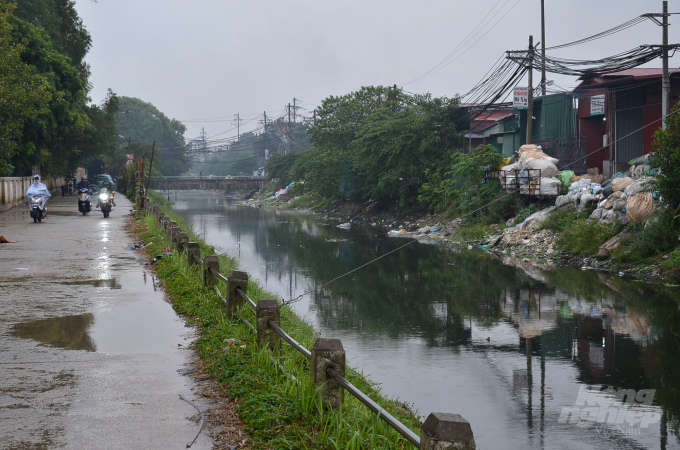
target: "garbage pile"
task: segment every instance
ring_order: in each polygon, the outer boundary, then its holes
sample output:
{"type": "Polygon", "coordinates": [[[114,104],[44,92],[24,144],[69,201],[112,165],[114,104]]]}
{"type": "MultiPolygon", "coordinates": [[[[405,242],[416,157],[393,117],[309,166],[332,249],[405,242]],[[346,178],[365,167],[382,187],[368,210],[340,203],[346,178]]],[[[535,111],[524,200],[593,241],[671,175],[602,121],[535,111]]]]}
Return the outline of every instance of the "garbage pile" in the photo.
{"type": "Polygon", "coordinates": [[[624,225],[630,222],[635,223],[640,223],[649,218],[656,211],[658,197],[656,193],[646,192],[651,177],[642,175],[637,180],[631,176],[633,172],[619,172],[610,180],[606,180],[601,183],[596,183],[601,180],[595,177],[589,178],[582,177],[573,181],[577,177],[572,177],[568,193],[556,198],[556,207],[571,205],[579,211],[583,211],[589,203],[597,203],[597,207],[590,217],[594,220],[598,220],[605,224],[620,223],[624,225]]]}
{"type": "Polygon", "coordinates": [[[512,251],[513,257],[515,252],[524,256],[543,256],[550,257],[555,251],[554,246],[556,237],[552,231],[546,230],[537,231],[529,228],[524,229],[516,229],[509,231],[507,229],[502,238],[501,243],[504,249],[512,251]]]}
{"type": "Polygon", "coordinates": [[[293,182],[292,181],[289,185],[282,189],[279,189],[274,195],[269,198],[270,200],[274,200],[278,198],[280,196],[284,194],[287,194],[289,190],[293,187],[295,183],[293,182]]]}
{"type": "Polygon", "coordinates": [[[556,165],[558,160],[542,152],[540,146],[532,145],[522,145],[519,150],[519,159],[513,164],[505,166],[500,169],[500,176],[502,188],[509,191],[516,190],[519,183],[519,191],[520,195],[532,195],[555,196],[560,195],[562,183],[557,177],[559,173],[556,165]]]}

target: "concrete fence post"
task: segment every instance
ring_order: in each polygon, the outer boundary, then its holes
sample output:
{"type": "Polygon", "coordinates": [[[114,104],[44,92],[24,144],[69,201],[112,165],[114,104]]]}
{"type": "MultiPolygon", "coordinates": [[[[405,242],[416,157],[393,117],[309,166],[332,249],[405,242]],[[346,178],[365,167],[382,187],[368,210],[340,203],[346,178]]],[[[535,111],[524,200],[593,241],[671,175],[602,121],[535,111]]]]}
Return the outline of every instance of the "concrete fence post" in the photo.
{"type": "Polygon", "coordinates": [[[228,318],[231,318],[236,311],[243,305],[244,301],[243,297],[237,292],[237,287],[247,294],[248,282],[248,273],[241,271],[231,271],[228,277],[227,299],[227,305],[226,310],[228,318]]]}
{"type": "Polygon", "coordinates": [[[186,233],[181,232],[176,235],[176,239],[177,243],[176,248],[181,252],[186,251],[188,248],[188,234],[186,233]]]}
{"type": "Polygon", "coordinates": [[[174,236],[179,233],[180,233],[182,229],[175,225],[176,226],[172,226],[167,230],[168,236],[168,237],[174,245],[174,236]]]}
{"type": "Polygon", "coordinates": [[[273,299],[261,299],[257,304],[256,312],[257,324],[257,335],[258,343],[260,347],[268,346],[272,350],[280,346],[280,337],[273,328],[270,327],[268,323],[271,319],[275,323],[280,326],[280,309],[277,301],[273,299]]]}
{"type": "Polygon", "coordinates": [[[421,441],[420,450],[447,450],[449,449],[472,450],[476,449],[473,433],[470,425],[468,421],[458,414],[440,413],[431,413],[421,426],[421,441]]]}
{"type": "Polygon", "coordinates": [[[341,375],[345,377],[345,352],[340,339],[336,339],[318,338],[315,343],[312,349],[311,364],[311,376],[315,387],[319,388],[319,394],[323,402],[329,403],[332,409],[339,410],[344,400],[344,390],[339,383],[327,375],[326,370],[330,366],[341,375]]]}
{"type": "Polygon", "coordinates": [[[188,247],[187,252],[188,265],[192,266],[198,264],[194,256],[200,259],[201,255],[200,245],[196,242],[188,242],[187,247],[188,247]]]}
{"type": "Polygon", "coordinates": [[[167,229],[169,225],[170,221],[170,219],[168,216],[164,216],[161,221],[163,228],[163,229],[167,229]]]}
{"type": "Polygon", "coordinates": [[[216,285],[217,279],[209,269],[213,269],[214,271],[219,272],[219,261],[217,255],[206,255],[204,259],[203,271],[204,287],[211,287],[216,285]]]}

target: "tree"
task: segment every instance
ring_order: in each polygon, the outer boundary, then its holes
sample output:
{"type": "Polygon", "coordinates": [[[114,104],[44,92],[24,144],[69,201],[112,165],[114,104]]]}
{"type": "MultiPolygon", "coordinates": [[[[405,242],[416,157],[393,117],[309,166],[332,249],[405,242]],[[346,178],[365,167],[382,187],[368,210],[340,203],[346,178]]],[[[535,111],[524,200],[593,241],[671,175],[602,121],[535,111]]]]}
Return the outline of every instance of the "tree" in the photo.
{"type": "Polygon", "coordinates": [[[652,159],[652,165],[659,170],[652,182],[654,190],[658,190],[662,201],[666,207],[673,211],[677,210],[680,206],[680,185],[677,180],[680,180],[680,102],[672,110],[666,119],[667,125],[666,129],[660,129],[656,132],[653,143],[654,155],[652,159]]]}
{"type": "Polygon", "coordinates": [[[428,179],[428,175],[442,165],[451,151],[461,140],[456,124],[459,120],[459,98],[433,98],[429,95],[409,95],[396,88],[364,87],[359,91],[340,97],[328,97],[316,114],[316,124],[310,128],[312,148],[304,152],[292,168],[294,179],[305,179],[305,189],[326,197],[339,195],[357,199],[369,198],[383,202],[389,206],[405,207],[415,203],[419,189],[428,179]]]}
{"type": "Polygon", "coordinates": [[[14,167],[11,163],[11,159],[21,138],[26,120],[33,118],[45,110],[48,103],[52,96],[46,79],[33,71],[26,63],[21,60],[21,54],[26,47],[12,41],[12,27],[10,21],[12,11],[15,7],[0,1],[0,176],[8,176],[12,174],[14,167]]]}
{"type": "Polygon", "coordinates": [[[0,169],[4,174],[29,175],[35,165],[40,166],[43,174],[63,175],[92,157],[110,157],[115,151],[116,130],[113,119],[118,100],[111,90],[101,105],[88,105],[88,71],[83,59],[90,46],[90,38],[75,10],[73,0],[27,0],[20,3],[16,13],[27,20],[11,15],[5,5],[4,0],[0,0],[0,5],[3,9],[3,29],[0,35],[4,48],[10,50],[3,62],[9,73],[0,77],[0,83],[5,94],[14,92],[14,99],[0,109],[0,127],[11,127],[11,140],[0,144],[0,169]],[[23,65],[17,65],[17,55],[23,65]]]}
{"type": "Polygon", "coordinates": [[[56,51],[70,58],[72,63],[77,69],[83,79],[87,79],[89,75],[89,68],[84,59],[91,46],[91,38],[75,8],[75,2],[71,0],[22,0],[17,3],[15,15],[24,21],[44,30],[49,37],[56,51]]]}
{"type": "Polygon", "coordinates": [[[455,143],[458,135],[455,122],[460,102],[456,99],[439,98],[433,99],[428,95],[410,97],[407,103],[399,108],[388,108],[380,110],[370,115],[361,126],[350,146],[356,179],[354,183],[355,195],[364,198],[371,198],[404,207],[416,201],[418,191],[427,179],[428,173],[437,169],[444,163],[447,153],[451,151],[450,144],[455,143]]]}
{"type": "Polygon", "coordinates": [[[331,96],[323,100],[320,108],[316,110],[316,123],[310,128],[312,146],[319,148],[332,149],[338,151],[345,151],[368,116],[382,109],[391,108],[398,109],[399,105],[407,101],[408,97],[399,89],[369,86],[363,87],[358,91],[339,97],[331,96]]]}
{"type": "Polygon", "coordinates": [[[153,105],[136,98],[121,96],[119,100],[119,109],[116,115],[116,124],[119,135],[134,142],[156,142],[156,153],[154,157],[154,164],[163,175],[179,175],[190,168],[190,162],[185,150],[185,144],[184,134],[186,127],[176,119],[170,119],[166,116],[153,105]]]}
{"type": "Polygon", "coordinates": [[[284,155],[275,154],[267,161],[266,172],[266,176],[269,181],[278,180],[278,187],[282,188],[287,186],[293,181],[292,174],[292,168],[297,160],[298,160],[301,154],[300,152],[295,152],[284,155]]]}
{"type": "Polygon", "coordinates": [[[47,81],[47,89],[50,94],[49,104],[38,114],[25,120],[18,151],[13,154],[12,163],[16,168],[15,172],[20,175],[30,174],[32,165],[41,165],[47,174],[62,174],[73,168],[83,156],[77,145],[91,124],[85,110],[87,80],[83,79],[67,57],[57,52],[53,47],[50,39],[44,30],[12,16],[10,20],[14,42],[22,42],[25,46],[21,54],[22,59],[30,68],[33,73],[41,74],[47,81]]]}

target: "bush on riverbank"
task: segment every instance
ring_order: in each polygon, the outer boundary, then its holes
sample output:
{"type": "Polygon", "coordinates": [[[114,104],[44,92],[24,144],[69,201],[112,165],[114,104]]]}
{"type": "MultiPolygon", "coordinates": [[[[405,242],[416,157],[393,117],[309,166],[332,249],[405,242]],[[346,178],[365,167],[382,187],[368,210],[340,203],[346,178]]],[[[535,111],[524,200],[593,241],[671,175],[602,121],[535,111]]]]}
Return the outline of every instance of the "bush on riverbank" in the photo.
{"type": "MultiPolygon", "coordinates": [[[[204,362],[209,373],[223,384],[226,395],[236,401],[238,411],[256,448],[296,449],[301,448],[327,449],[344,448],[412,448],[410,444],[393,431],[354,398],[346,393],[342,412],[323,410],[317,415],[314,391],[309,382],[309,361],[285,344],[275,362],[270,361],[271,352],[257,348],[255,337],[242,319],[254,323],[254,313],[248,309],[241,310],[241,319],[227,320],[221,301],[215,292],[203,287],[199,270],[188,265],[185,254],[176,253],[158,261],[155,267],[176,311],[198,325],[200,337],[195,343],[198,354],[204,362]],[[224,339],[234,339],[235,345],[226,344],[224,339]],[[278,368],[283,365],[284,373],[278,368]]],[[[375,384],[348,367],[347,378],[392,414],[414,430],[418,430],[421,421],[398,402],[383,398],[375,384]]],[[[148,249],[152,254],[162,253],[169,244],[167,236],[151,215],[141,215],[134,224],[139,235],[146,242],[153,242],[148,249]]],[[[291,308],[287,306],[281,309],[283,328],[309,349],[318,335],[310,325],[295,315],[291,308]]],[[[255,280],[250,280],[247,293],[255,300],[276,297],[264,290],[255,280]]],[[[226,255],[218,255],[222,274],[238,268],[235,260],[226,255]]],[[[191,241],[200,242],[202,254],[214,254],[215,250],[189,231],[191,241]]],[[[172,212],[166,211],[184,230],[188,230],[183,220],[172,212]]]]}

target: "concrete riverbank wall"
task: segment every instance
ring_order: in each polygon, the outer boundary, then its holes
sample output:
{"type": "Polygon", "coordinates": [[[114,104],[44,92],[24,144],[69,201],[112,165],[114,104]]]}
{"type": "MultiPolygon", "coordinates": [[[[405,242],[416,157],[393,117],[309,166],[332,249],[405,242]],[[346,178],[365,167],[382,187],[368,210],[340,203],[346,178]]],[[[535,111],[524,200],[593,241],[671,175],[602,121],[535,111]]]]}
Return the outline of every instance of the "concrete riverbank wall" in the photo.
{"type": "MultiPolygon", "coordinates": [[[[32,177],[0,177],[0,211],[4,211],[16,206],[23,204],[25,201],[25,194],[32,182],[32,177]]],[[[66,182],[64,177],[46,177],[41,179],[53,194],[66,182]]]]}

